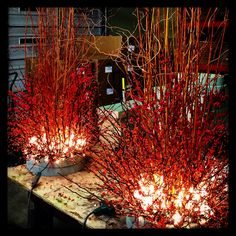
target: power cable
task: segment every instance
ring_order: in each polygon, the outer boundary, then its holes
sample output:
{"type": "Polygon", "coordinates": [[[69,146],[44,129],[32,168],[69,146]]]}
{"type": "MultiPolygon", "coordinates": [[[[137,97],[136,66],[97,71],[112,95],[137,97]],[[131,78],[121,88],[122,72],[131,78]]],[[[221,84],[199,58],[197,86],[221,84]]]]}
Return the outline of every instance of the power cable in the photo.
{"type": "Polygon", "coordinates": [[[30,191],[28,195],[27,210],[28,214],[28,227],[26,228],[30,228],[31,226],[31,221],[29,221],[30,218],[31,220],[31,212],[30,205],[32,192],[34,188],[38,185],[38,183],[43,171],[48,167],[49,163],[49,161],[47,164],[41,171],[37,172],[37,173],[31,183],[31,187],[30,191]]]}
{"type": "Polygon", "coordinates": [[[99,207],[95,209],[87,215],[84,221],[82,229],[83,231],[86,227],[86,224],[89,217],[93,214],[96,216],[106,215],[107,216],[114,216],[115,214],[115,209],[112,205],[108,205],[103,201],[101,201],[99,207]]]}

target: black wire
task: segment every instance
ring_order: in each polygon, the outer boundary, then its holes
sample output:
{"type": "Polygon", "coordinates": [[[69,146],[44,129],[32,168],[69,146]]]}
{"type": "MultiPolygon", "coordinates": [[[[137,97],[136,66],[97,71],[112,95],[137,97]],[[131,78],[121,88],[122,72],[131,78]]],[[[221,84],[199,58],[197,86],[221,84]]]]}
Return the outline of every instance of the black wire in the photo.
{"type": "Polygon", "coordinates": [[[87,215],[84,221],[83,225],[82,230],[86,227],[86,223],[90,215],[94,214],[96,216],[106,215],[107,216],[114,216],[115,214],[115,208],[112,206],[107,205],[105,202],[100,202],[100,206],[95,209],[87,215]]]}
{"type": "Polygon", "coordinates": [[[87,192],[91,195],[95,197],[101,201],[103,201],[103,199],[93,193],[86,188],[81,186],[77,183],[65,176],[59,172],[57,172],[58,174],[70,182],[73,183],[83,190],[87,192]]]}
{"type": "Polygon", "coordinates": [[[38,182],[41,177],[42,172],[46,169],[49,164],[49,161],[46,166],[40,171],[35,175],[35,177],[34,181],[32,181],[31,187],[30,191],[28,195],[27,208],[28,217],[27,228],[30,228],[31,226],[31,211],[30,207],[31,197],[33,189],[37,186],[38,182]]]}
{"type": "Polygon", "coordinates": [[[27,210],[28,217],[27,228],[30,228],[31,226],[31,211],[30,206],[32,191],[33,189],[32,186],[28,195],[27,210]]]}
{"type": "Polygon", "coordinates": [[[9,77],[11,75],[15,75],[13,80],[12,81],[10,85],[10,89],[9,87],[10,91],[13,91],[13,86],[18,76],[18,73],[15,71],[11,73],[9,73],[9,77]]]}
{"type": "Polygon", "coordinates": [[[86,217],[83,224],[82,229],[83,231],[86,227],[86,224],[89,217],[90,216],[95,212],[93,211],[89,213],[86,217]]]}

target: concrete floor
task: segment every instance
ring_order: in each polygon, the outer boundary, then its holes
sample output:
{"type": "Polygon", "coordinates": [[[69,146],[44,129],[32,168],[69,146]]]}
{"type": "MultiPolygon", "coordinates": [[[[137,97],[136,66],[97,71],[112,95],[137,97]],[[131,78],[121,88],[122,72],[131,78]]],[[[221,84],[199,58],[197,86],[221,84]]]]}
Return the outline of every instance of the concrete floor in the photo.
{"type": "MultiPolygon", "coordinates": [[[[28,192],[19,185],[15,183],[10,180],[8,180],[7,187],[7,205],[8,225],[8,229],[27,229],[28,227],[28,222],[27,218],[28,214],[27,212],[28,206],[28,192]]],[[[53,228],[57,229],[76,228],[81,228],[81,226],[79,223],[72,221],[66,221],[56,217],[53,217],[53,228]]]]}
{"type": "Polygon", "coordinates": [[[8,223],[8,228],[27,228],[27,197],[28,195],[26,190],[25,190],[15,183],[9,180],[8,179],[7,188],[7,199],[8,197],[7,203],[8,203],[7,207],[8,223]]]}

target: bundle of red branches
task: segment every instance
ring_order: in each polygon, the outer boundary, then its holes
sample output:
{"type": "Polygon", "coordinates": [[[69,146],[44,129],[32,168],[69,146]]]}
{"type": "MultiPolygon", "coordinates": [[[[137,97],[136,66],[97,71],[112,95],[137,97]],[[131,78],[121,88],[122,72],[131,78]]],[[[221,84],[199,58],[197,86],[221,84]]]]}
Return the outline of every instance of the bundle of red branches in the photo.
{"type": "MultiPolygon", "coordinates": [[[[114,132],[110,134],[112,138],[106,142],[101,142],[99,149],[93,156],[94,160],[90,168],[104,183],[100,186],[105,199],[114,205],[118,213],[137,217],[141,216],[155,228],[176,227],[225,227],[228,223],[228,163],[227,144],[228,140],[227,119],[227,109],[225,105],[227,98],[226,89],[222,84],[219,90],[219,82],[222,77],[218,73],[214,75],[210,73],[202,74],[198,72],[198,61],[194,61],[196,54],[189,49],[194,41],[189,44],[184,37],[186,31],[177,31],[178,40],[183,42],[175,48],[176,62],[170,63],[170,54],[164,46],[164,57],[161,61],[160,52],[154,53],[154,47],[149,46],[154,42],[148,41],[151,37],[154,41],[160,35],[154,36],[146,30],[145,34],[148,43],[143,46],[137,38],[139,47],[137,51],[141,51],[133,65],[140,68],[142,72],[138,76],[134,69],[130,76],[129,83],[133,85],[132,90],[125,93],[131,98],[134,105],[130,107],[129,102],[123,104],[124,115],[122,123],[111,116],[107,118],[114,127],[114,132]],[[176,60],[184,55],[189,54],[189,59],[183,62],[176,60]],[[174,68],[180,71],[174,73],[174,68]]],[[[146,17],[146,29],[151,28],[154,33],[154,26],[150,27],[147,12],[146,17]]],[[[199,10],[191,10],[191,14],[199,14],[199,10]]],[[[197,32],[193,24],[191,32],[197,32]]],[[[168,46],[168,37],[163,43],[168,46]]],[[[197,35],[196,42],[200,39],[197,35]]],[[[186,8],[182,13],[186,14],[186,8]]],[[[211,41],[207,42],[211,47],[211,41]]],[[[183,27],[180,23],[178,26],[183,27]]]]}
{"type": "Polygon", "coordinates": [[[8,142],[11,149],[21,150],[25,158],[31,158],[38,160],[44,158],[50,162],[53,162],[59,159],[75,158],[77,153],[81,153],[92,145],[92,133],[97,130],[96,107],[95,103],[97,86],[90,65],[82,48],[76,47],[76,30],[79,26],[74,24],[74,9],[60,9],[59,12],[55,8],[47,9],[43,8],[38,10],[38,27],[35,33],[37,41],[33,46],[38,58],[31,58],[31,71],[26,71],[24,82],[25,91],[9,92],[15,106],[9,109],[8,134],[9,138],[8,142]]]}
{"type": "MultiPolygon", "coordinates": [[[[50,80],[50,75],[44,74],[43,79],[41,77],[40,82],[31,87],[32,78],[25,79],[25,91],[21,91],[17,93],[10,93],[15,106],[9,112],[9,144],[22,151],[27,156],[33,153],[35,160],[48,156],[51,162],[63,157],[67,158],[73,154],[91,146],[91,134],[96,126],[94,112],[94,96],[96,89],[93,76],[78,74],[76,72],[68,76],[67,86],[62,88],[58,91],[53,85],[50,80]],[[89,118],[93,116],[93,121],[89,118]]],[[[44,68],[49,68],[49,64],[44,68]]],[[[50,69],[45,69],[46,73],[50,69]]]]}

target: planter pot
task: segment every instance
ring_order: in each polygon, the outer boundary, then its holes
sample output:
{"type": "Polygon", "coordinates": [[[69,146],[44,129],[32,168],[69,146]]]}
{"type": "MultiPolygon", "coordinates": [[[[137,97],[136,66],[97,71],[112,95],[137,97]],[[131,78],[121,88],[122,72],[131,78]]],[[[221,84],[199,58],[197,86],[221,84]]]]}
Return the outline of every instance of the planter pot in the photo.
{"type": "Polygon", "coordinates": [[[30,159],[26,161],[26,166],[30,172],[36,174],[41,171],[42,171],[41,174],[43,176],[51,176],[66,175],[71,174],[83,170],[86,163],[87,158],[86,156],[82,156],[72,160],[68,160],[60,161],[60,163],[59,164],[53,163],[48,164],[48,163],[44,161],[39,161],[37,164],[34,160],[30,159]]]}

